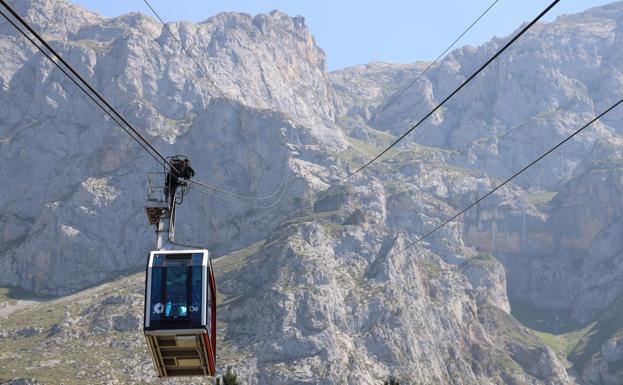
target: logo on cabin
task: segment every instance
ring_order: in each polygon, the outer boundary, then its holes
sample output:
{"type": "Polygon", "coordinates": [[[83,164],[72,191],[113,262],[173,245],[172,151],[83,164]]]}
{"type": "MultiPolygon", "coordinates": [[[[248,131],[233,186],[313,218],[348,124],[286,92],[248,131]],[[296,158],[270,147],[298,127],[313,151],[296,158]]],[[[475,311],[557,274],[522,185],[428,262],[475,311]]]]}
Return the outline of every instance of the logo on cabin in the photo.
{"type": "Polygon", "coordinates": [[[153,310],[156,314],[160,314],[163,313],[164,309],[164,305],[161,303],[156,303],[153,308],[153,310]]]}

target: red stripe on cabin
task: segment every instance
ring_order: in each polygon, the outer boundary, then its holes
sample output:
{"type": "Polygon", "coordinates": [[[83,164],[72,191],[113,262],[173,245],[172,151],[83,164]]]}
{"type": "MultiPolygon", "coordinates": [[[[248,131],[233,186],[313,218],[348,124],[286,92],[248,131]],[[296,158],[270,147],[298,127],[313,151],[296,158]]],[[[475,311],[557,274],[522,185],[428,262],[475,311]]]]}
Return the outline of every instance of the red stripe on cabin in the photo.
{"type": "Polygon", "coordinates": [[[211,297],[212,301],[211,306],[212,315],[211,320],[211,329],[212,351],[216,353],[216,320],[217,312],[216,293],[216,289],[214,273],[211,268],[211,297]]]}
{"type": "Polygon", "coordinates": [[[205,344],[207,349],[209,375],[213,377],[216,373],[215,362],[215,356],[212,349],[212,345],[209,340],[209,338],[207,334],[203,334],[205,344]]]}

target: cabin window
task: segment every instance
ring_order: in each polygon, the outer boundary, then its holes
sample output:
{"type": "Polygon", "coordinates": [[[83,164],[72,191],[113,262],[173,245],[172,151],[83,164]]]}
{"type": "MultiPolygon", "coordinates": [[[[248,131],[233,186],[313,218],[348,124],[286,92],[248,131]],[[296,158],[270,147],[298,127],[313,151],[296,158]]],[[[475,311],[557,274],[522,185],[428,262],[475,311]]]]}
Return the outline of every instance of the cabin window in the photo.
{"type": "Polygon", "coordinates": [[[165,256],[163,255],[155,255],[153,261],[153,267],[160,267],[164,266],[165,256]]]}
{"type": "Polygon", "coordinates": [[[153,268],[151,276],[151,295],[150,300],[151,308],[149,311],[151,312],[150,317],[152,321],[158,321],[162,319],[162,315],[164,311],[164,302],[162,296],[162,282],[163,268],[153,268]]]}
{"type": "Polygon", "coordinates": [[[203,262],[203,254],[201,253],[196,253],[192,255],[192,266],[202,266],[203,262]]]}
{"type": "Polygon", "coordinates": [[[190,310],[191,314],[191,319],[195,321],[201,322],[202,306],[202,268],[194,266],[190,269],[192,269],[192,302],[190,310]]]}
{"type": "Polygon", "coordinates": [[[189,311],[188,306],[189,302],[188,298],[189,284],[189,267],[184,264],[180,266],[167,266],[166,270],[165,305],[164,313],[167,318],[187,318],[189,311]]]}
{"type": "Polygon", "coordinates": [[[194,254],[154,255],[151,272],[150,317],[152,321],[161,322],[165,325],[183,325],[178,322],[184,321],[184,324],[202,325],[202,317],[205,310],[203,304],[203,293],[208,277],[203,278],[203,252],[194,254]]]}

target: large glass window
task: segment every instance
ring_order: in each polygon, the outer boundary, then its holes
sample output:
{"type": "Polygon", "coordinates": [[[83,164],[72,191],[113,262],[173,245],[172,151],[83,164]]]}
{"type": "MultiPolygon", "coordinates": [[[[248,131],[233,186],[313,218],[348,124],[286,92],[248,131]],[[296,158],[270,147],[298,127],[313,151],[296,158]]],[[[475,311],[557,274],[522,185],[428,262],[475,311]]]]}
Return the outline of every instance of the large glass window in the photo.
{"type": "Polygon", "coordinates": [[[150,303],[151,309],[147,309],[150,311],[150,317],[151,321],[158,321],[162,319],[162,314],[164,310],[164,305],[162,295],[162,282],[163,268],[153,268],[151,274],[151,290],[150,303]]]}
{"type": "Polygon", "coordinates": [[[197,326],[201,325],[202,315],[205,310],[202,301],[204,300],[202,296],[204,287],[207,283],[209,277],[203,277],[203,269],[202,265],[203,253],[194,254],[177,254],[171,255],[163,254],[155,255],[152,263],[151,276],[150,315],[151,321],[155,321],[152,327],[176,327],[197,326]]]}
{"type": "Polygon", "coordinates": [[[187,318],[189,312],[188,305],[189,303],[188,299],[189,267],[186,265],[187,261],[179,261],[183,263],[175,263],[173,267],[167,262],[166,275],[166,282],[165,293],[166,293],[164,314],[168,318],[187,318]]]}
{"type": "Polygon", "coordinates": [[[191,319],[201,322],[202,306],[202,266],[192,266],[192,303],[190,311],[191,311],[191,319]]]}

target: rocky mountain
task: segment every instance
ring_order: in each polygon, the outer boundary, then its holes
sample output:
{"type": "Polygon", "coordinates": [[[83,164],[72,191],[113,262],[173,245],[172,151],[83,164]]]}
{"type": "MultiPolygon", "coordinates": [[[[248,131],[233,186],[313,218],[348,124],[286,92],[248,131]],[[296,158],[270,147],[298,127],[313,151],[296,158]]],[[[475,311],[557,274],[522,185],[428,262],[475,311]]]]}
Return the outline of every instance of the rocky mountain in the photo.
{"type": "MultiPolygon", "coordinates": [[[[295,89],[282,86],[291,83],[280,70],[286,44],[276,35],[285,34],[292,40],[287,54],[295,52],[305,70],[291,66],[305,90],[318,90],[312,82],[324,82],[325,74],[315,67],[324,57],[304,28],[300,21],[278,13],[250,18],[243,15],[220,15],[201,25],[207,31],[193,30],[196,37],[209,37],[213,48],[202,47],[201,53],[218,59],[217,50],[233,36],[225,32],[230,27],[258,43],[243,42],[242,48],[273,42],[271,47],[256,50],[275,52],[263,65],[273,67],[265,83],[246,75],[217,76],[220,87],[228,92],[227,78],[239,83],[232,97],[242,100],[248,97],[270,111],[220,99],[207,80],[198,76],[191,60],[179,54],[175,41],[153,20],[139,13],[106,20],[65,2],[16,2],[17,11],[25,15],[38,14],[36,20],[70,17],[77,22],[49,37],[81,73],[93,75],[90,80],[110,100],[115,100],[123,114],[152,138],[154,145],[171,153],[182,152],[197,159],[193,164],[202,179],[222,188],[251,196],[266,196],[283,184],[275,210],[252,211],[277,201],[246,202],[221,210],[221,200],[198,198],[187,212],[189,222],[199,219],[204,225],[188,231],[187,240],[209,240],[217,253],[263,238],[276,219],[291,210],[293,197],[305,197],[309,182],[288,167],[290,155],[299,145],[309,147],[313,157],[314,145],[333,150],[347,146],[339,129],[322,124],[330,118],[332,105],[315,95],[291,97],[295,89]],[[241,95],[261,84],[272,97],[241,95]],[[296,107],[317,108],[316,114],[296,107]],[[234,26],[243,22],[251,31],[234,26]],[[302,126],[315,118],[317,124],[302,126]]],[[[97,111],[57,69],[16,34],[8,24],[2,24],[2,55],[20,63],[3,67],[2,117],[3,126],[2,181],[14,179],[18,168],[26,172],[2,191],[3,241],[13,246],[3,252],[2,282],[41,292],[65,294],[139,266],[153,238],[142,217],[146,171],[161,171],[153,161],[140,152],[112,122],[100,118],[97,111]],[[74,264],[86,253],[106,253],[106,258],[94,257],[94,264],[74,264]],[[58,247],[50,251],[47,242],[59,238],[58,247]],[[38,183],[43,187],[23,198],[38,183]],[[33,155],[20,154],[26,145],[33,155]],[[79,279],[67,281],[68,272],[79,279]]],[[[305,155],[292,160],[292,167],[305,159],[305,155]]],[[[218,71],[224,71],[231,63],[222,63],[218,71]]],[[[34,26],[45,30],[47,21],[34,26]]],[[[249,53],[240,52],[240,57],[255,57],[249,53]]],[[[255,72],[257,66],[249,64],[248,69],[255,72]]],[[[332,162],[319,161],[324,168],[332,162]]],[[[248,67],[240,64],[236,72],[248,67]]]]}
{"type": "MultiPolygon", "coordinates": [[[[417,246],[405,247],[620,98],[622,1],[539,24],[403,144],[364,172],[342,183],[339,179],[377,153],[489,57],[507,38],[497,38],[479,47],[462,47],[449,54],[391,105],[386,104],[428,64],[372,63],[327,73],[322,50],[317,47],[303,17],[274,12],[253,16],[225,12],[198,24],[182,22],[168,25],[201,64],[201,68],[181,52],[178,44],[156,20],[138,13],[108,19],[61,0],[16,1],[11,3],[164,154],[188,154],[200,180],[238,196],[192,190],[178,212],[177,241],[206,244],[213,253],[219,290],[219,368],[234,367],[247,384],[379,384],[389,374],[411,384],[451,384],[618,385],[623,374],[620,351],[623,322],[618,311],[623,292],[620,194],[623,189],[621,110],[613,112],[532,170],[417,246]]],[[[0,381],[11,383],[151,383],[156,381],[141,333],[143,267],[155,238],[144,217],[147,172],[160,171],[157,164],[97,110],[59,71],[4,22],[0,27],[0,183],[0,286],[10,287],[0,306],[0,381]],[[58,298],[18,301],[18,288],[58,298]]]]}

